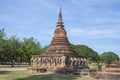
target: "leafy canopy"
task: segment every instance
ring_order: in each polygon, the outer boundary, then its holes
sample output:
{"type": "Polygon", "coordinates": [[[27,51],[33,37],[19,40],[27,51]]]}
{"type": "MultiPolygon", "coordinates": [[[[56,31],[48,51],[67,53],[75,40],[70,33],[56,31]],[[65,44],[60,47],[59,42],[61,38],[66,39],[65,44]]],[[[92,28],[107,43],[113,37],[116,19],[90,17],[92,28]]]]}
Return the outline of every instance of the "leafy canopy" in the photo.
{"type": "Polygon", "coordinates": [[[118,61],[119,59],[118,55],[113,52],[104,52],[104,53],[100,55],[100,59],[101,61],[109,64],[115,61],[118,61]]]}
{"type": "Polygon", "coordinates": [[[77,53],[79,56],[84,57],[90,60],[91,61],[98,62],[99,58],[99,56],[97,52],[85,45],[74,45],[72,44],[71,46],[75,53],[77,53]]]}

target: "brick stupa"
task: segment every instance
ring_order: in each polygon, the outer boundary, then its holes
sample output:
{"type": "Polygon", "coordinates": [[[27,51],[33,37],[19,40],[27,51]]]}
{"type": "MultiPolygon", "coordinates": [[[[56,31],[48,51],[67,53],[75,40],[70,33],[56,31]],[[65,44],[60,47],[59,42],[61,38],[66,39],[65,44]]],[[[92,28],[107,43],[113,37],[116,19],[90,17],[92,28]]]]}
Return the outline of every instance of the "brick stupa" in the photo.
{"type": "Polygon", "coordinates": [[[87,66],[87,64],[86,59],[79,56],[75,53],[74,52],[71,47],[69,41],[67,37],[67,33],[65,29],[64,28],[63,22],[62,19],[62,12],[60,7],[60,10],[58,20],[55,31],[54,32],[54,37],[52,39],[51,43],[46,51],[46,53],[44,53],[41,55],[33,55],[31,59],[32,64],[30,68],[33,72],[34,71],[40,72],[41,69],[45,69],[47,71],[55,71],[66,68],[67,69],[79,68],[79,66],[83,66],[83,67],[87,66]]]}
{"type": "Polygon", "coordinates": [[[73,50],[72,50],[69,42],[67,36],[66,29],[65,31],[62,19],[62,14],[61,9],[60,7],[60,11],[58,20],[55,32],[54,31],[54,36],[51,43],[46,52],[46,53],[51,55],[54,54],[59,54],[57,55],[61,54],[67,56],[76,56],[74,55],[78,56],[74,53],[73,54],[73,50]]]}

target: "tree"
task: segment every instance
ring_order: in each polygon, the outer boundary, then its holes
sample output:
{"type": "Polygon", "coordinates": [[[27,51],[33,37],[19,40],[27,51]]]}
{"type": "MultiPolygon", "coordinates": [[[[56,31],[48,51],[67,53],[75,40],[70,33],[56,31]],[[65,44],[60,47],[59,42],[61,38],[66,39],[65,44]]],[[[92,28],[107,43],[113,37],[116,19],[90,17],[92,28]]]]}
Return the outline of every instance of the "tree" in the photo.
{"type": "Polygon", "coordinates": [[[6,33],[5,33],[4,29],[0,29],[0,62],[4,62],[5,58],[5,49],[4,51],[5,45],[5,37],[6,33]]]}
{"type": "Polygon", "coordinates": [[[14,37],[14,35],[10,37],[7,41],[7,46],[5,47],[7,47],[6,51],[8,52],[5,53],[8,53],[8,56],[7,56],[10,61],[11,61],[12,65],[13,68],[14,66],[14,61],[17,61],[18,60],[19,52],[20,43],[19,38],[16,37],[16,34],[14,37]],[[8,49],[9,50],[7,50],[7,49],[8,49]]]}
{"type": "Polygon", "coordinates": [[[36,55],[41,53],[41,47],[38,41],[37,41],[32,37],[27,39],[25,37],[23,42],[21,42],[19,53],[20,52],[22,54],[21,57],[21,63],[23,61],[30,62],[30,59],[32,55],[36,55]]]}
{"type": "Polygon", "coordinates": [[[118,61],[119,59],[119,58],[117,54],[113,52],[104,52],[104,53],[100,55],[100,59],[101,61],[109,64],[115,61],[118,61]]]}
{"type": "Polygon", "coordinates": [[[41,48],[41,53],[40,51],[41,54],[46,52],[46,51],[48,47],[49,46],[43,46],[45,47],[41,48]]]}
{"type": "Polygon", "coordinates": [[[87,46],[85,45],[71,45],[71,46],[75,53],[77,53],[79,56],[84,57],[90,60],[91,61],[98,62],[99,61],[99,57],[98,53],[87,46]]]}
{"type": "Polygon", "coordinates": [[[2,29],[0,29],[0,40],[5,38],[6,33],[5,32],[4,28],[2,29]]]}
{"type": "Polygon", "coordinates": [[[44,53],[47,47],[48,46],[46,46],[42,48],[41,47],[39,42],[37,41],[32,37],[27,39],[28,38],[24,38],[23,41],[19,41],[19,38],[14,35],[7,39],[5,39],[5,35],[6,35],[4,31],[4,29],[0,29],[0,62],[11,62],[13,67],[14,65],[13,63],[14,61],[18,63],[26,62],[30,62],[30,59],[32,55],[36,55],[39,54],[44,53]]]}

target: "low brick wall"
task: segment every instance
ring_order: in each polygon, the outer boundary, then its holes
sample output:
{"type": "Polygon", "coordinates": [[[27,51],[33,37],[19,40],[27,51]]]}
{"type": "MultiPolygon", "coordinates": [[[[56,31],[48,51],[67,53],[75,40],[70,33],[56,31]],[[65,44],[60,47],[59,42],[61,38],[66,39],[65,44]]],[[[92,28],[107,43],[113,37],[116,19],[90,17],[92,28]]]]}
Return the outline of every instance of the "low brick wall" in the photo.
{"type": "Polygon", "coordinates": [[[90,71],[89,74],[90,76],[96,79],[111,80],[120,80],[120,73],[114,72],[100,72],[94,71],[90,71]]]}

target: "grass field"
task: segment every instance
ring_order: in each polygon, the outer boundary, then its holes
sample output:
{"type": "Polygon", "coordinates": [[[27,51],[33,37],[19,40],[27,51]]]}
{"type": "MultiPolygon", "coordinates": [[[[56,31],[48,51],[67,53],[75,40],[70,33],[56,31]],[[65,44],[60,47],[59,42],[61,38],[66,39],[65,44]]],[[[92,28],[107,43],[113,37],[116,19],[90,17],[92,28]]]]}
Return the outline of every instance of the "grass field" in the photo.
{"type": "Polygon", "coordinates": [[[54,74],[33,74],[25,70],[23,71],[19,70],[11,71],[13,68],[13,70],[17,68],[17,69],[20,68],[24,68],[30,66],[28,65],[15,65],[14,69],[13,67],[12,69],[11,65],[0,65],[0,80],[97,80],[95,79],[94,79],[88,76],[87,77],[83,76],[68,75],[64,75],[54,74]],[[8,70],[7,71],[6,69],[10,69],[8,70]],[[3,68],[5,69],[5,70],[4,71],[3,68]]]}
{"type": "Polygon", "coordinates": [[[80,78],[80,76],[70,75],[65,75],[51,74],[43,74],[45,75],[41,74],[37,74],[37,75],[30,73],[26,71],[0,71],[0,80],[96,80],[94,79],[89,77],[85,77],[81,76],[80,78]]]}

